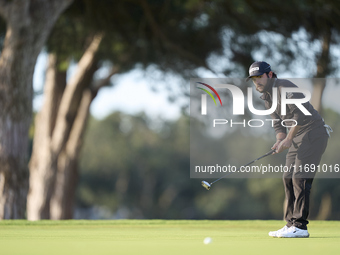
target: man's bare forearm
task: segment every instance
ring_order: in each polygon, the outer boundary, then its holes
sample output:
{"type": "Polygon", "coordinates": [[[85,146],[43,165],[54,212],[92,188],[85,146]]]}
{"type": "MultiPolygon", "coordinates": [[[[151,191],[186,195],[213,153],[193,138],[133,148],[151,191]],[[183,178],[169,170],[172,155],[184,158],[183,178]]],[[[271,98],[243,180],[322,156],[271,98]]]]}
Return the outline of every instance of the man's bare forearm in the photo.
{"type": "Polygon", "coordinates": [[[293,140],[293,139],[300,129],[302,127],[299,125],[295,125],[297,126],[292,127],[289,131],[287,135],[286,139],[293,140]]]}
{"type": "Polygon", "coordinates": [[[285,139],[287,135],[285,134],[287,133],[277,133],[276,136],[277,141],[281,141],[285,139]]]}
{"type": "MultiPolygon", "coordinates": [[[[286,137],[281,141],[280,141],[278,145],[275,146],[276,152],[277,153],[279,153],[287,149],[289,149],[292,144],[293,139],[298,132],[301,127],[302,126],[297,125],[297,126],[291,128],[288,133],[286,137]]],[[[279,134],[284,134],[282,133],[278,133],[277,136],[277,138],[279,134]]],[[[280,137],[283,137],[283,135],[280,135],[280,137]]]]}

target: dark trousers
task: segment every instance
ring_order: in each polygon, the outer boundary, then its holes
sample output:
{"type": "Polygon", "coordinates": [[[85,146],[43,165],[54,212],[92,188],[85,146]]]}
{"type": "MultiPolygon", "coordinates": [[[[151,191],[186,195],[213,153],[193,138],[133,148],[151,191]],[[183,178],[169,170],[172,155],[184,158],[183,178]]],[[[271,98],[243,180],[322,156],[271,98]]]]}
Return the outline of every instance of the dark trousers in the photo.
{"type": "Polygon", "coordinates": [[[293,226],[303,229],[307,229],[309,211],[310,195],[313,180],[322,156],[326,148],[328,140],[328,136],[325,128],[322,126],[311,130],[298,136],[293,139],[293,144],[289,149],[286,158],[286,165],[289,169],[289,172],[284,173],[283,177],[283,181],[285,189],[285,205],[284,216],[288,227],[293,226]],[[310,170],[315,167],[315,172],[310,170]]]}

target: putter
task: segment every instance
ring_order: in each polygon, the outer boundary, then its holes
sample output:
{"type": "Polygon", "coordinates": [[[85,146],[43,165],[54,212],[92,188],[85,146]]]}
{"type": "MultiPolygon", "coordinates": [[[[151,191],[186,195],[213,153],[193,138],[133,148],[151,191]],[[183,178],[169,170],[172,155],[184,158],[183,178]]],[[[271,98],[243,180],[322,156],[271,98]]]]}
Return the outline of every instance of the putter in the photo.
{"type": "MultiPolygon", "coordinates": [[[[230,172],[225,175],[221,177],[210,183],[206,181],[202,181],[201,183],[204,188],[208,190],[210,190],[212,185],[213,184],[218,181],[222,179],[233,172],[230,172]]],[[[240,167],[238,170],[242,167],[248,166],[249,165],[257,161],[258,161],[258,160],[270,155],[274,152],[275,152],[275,149],[274,149],[270,151],[258,158],[250,162],[245,165],[240,167]]]]}

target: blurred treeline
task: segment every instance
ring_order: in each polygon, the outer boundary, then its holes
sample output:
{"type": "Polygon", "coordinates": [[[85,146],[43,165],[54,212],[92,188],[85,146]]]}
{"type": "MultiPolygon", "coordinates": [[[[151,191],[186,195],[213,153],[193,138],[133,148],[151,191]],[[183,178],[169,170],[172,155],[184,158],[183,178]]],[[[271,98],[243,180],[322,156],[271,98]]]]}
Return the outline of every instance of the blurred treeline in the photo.
{"type": "MultiPolygon", "coordinates": [[[[77,191],[77,208],[100,206],[116,217],[177,218],[280,218],[283,191],[279,180],[226,180],[208,193],[200,187],[198,180],[189,180],[189,136],[188,119],[184,116],[176,122],[151,121],[147,116],[124,116],[117,113],[102,121],[95,120],[89,116],[90,105],[104,87],[116,85],[118,76],[137,69],[145,72],[146,76],[163,81],[160,86],[166,87],[172,100],[183,94],[189,96],[187,82],[191,77],[246,77],[250,63],[256,60],[268,60],[278,74],[287,73],[296,77],[326,78],[339,75],[340,2],[332,0],[317,1],[305,0],[298,1],[200,0],[44,0],[10,1],[0,0],[0,219],[68,219],[73,217],[74,199],[77,191]],[[32,103],[34,96],[32,83],[35,63],[41,51],[48,55],[45,73],[42,78],[44,102],[33,120],[32,103]],[[34,124],[33,143],[30,156],[28,151],[29,131],[32,120],[34,124]],[[181,77],[185,82],[173,82],[173,77],[181,77]]],[[[320,218],[337,218],[336,190],[326,181],[317,180],[313,213],[320,218]],[[321,200],[323,211],[318,210],[321,200]]],[[[235,133],[227,139],[236,146],[227,157],[241,158],[236,153],[248,149],[244,161],[260,155],[252,155],[259,150],[249,150],[249,144],[271,144],[270,140],[250,136],[244,139],[235,133]]],[[[321,102],[327,79],[321,79],[313,87],[312,105],[329,121],[336,121],[339,116],[331,112],[323,113],[321,102]]],[[[332,142],[324,158],[328,164],[336,163],[337,143],[332,142]]],[[[332,141],[337,141],[336,131],[332,141]]]]}
{"type": "MultiPolygon", "coordinates": [[[[158,119],[152,119],[142,113],[137,115],[128,115],[120,112],[116,112],[102,120],[90,119],[80,159],[80,180],[77,188],[75,218],[148,218],[189,219],[279,219],[283,217],[282,209],[284,197],[284,190],[281,179],[277,178],[255,179],[225,179],[216,184],[209,192],[200,186],[200,179],[190,179],[189,165],[190,161],[189,142],[189,117],[184,115],[175,121],[166,121],[158,119]]],[[[338,179],[315,179],[312,191],[311,208],[311,219],[340,219],[340,188],[338,179]]],[[[258,157],[268,150],[274,141],[274,134],[266,136],[246,135],[239,131],[225,137],[226,141],[232,146],[226,157],[234,159],[241,164],[258,157]],[[265,152],[258,149],[265,148],[265,152]]],[[[329,164],[337,163],[340,135],[336,131],[332,136],[322,162],[329,164]]],[[[325,109],[324,117],[334,129],[340,126],[340,118],[339,114],[329,109],[325,109]]],[[[284,164],[285,152],[278,155],[264,159],[261,163],[276,165],[284,164]]]]}

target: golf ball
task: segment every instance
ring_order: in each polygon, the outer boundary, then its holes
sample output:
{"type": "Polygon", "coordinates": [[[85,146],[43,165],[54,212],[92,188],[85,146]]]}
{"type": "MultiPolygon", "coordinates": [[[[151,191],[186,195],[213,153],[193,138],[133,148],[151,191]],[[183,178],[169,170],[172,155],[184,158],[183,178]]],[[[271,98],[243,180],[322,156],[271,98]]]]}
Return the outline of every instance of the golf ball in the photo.
{"type": "Polygon", "coordinates": [[[210,237],[206,237],[203,242],[205,244],[210,244],[212,242],[212,238],[210,237]]]}

